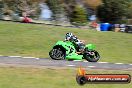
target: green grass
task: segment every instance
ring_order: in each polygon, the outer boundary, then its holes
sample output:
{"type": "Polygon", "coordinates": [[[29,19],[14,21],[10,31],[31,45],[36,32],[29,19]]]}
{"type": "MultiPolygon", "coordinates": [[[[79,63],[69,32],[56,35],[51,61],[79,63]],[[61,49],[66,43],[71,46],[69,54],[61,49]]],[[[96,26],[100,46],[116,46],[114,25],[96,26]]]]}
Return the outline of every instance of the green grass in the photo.
{"type": "MultiPolygon", "coordinates": [[[[81,87],[86,88],[132,88],[131,82],[130,84],[87,84],[83,86],[81,86],[77,84],[75,79],[77,71],[78,70],[72,69],[47,69],[23,68],[5,67],[0,67],[0,88],[83,88],[81,87]]],[[[87,73],[90,74],[94,73],[109,74],[113,73],[118,74],[118,73],[123,74],[131,74],[132,76],[132,72],[128,71],[117,71],[95,70],[87,70],[87,73]]]]}
{"type": "Polygon", "coordinates": [[[132,63],[131,57],[132,53],[132,35],[130,34],[124,33],[106,32],[98,32],[93,30],[89,30],[74,28],[69,28],[53,26],[45,25],[26,24],[22,24],[10,22],[6,22],[0,21],[0,54],[5,55],[12,55],[31,56],[45,58],[49,58],[48,53],[54,44],[59,40],[64,40],[65,34],[65,33],[70,32],[74,33],[77,36],[81,39],[85,40],[87,44],[88,43],[93,43],[97,46],[96,50],[99,51],[99,52],[101,56],[101,60],[99,61],[115,62],[132,63]]]}

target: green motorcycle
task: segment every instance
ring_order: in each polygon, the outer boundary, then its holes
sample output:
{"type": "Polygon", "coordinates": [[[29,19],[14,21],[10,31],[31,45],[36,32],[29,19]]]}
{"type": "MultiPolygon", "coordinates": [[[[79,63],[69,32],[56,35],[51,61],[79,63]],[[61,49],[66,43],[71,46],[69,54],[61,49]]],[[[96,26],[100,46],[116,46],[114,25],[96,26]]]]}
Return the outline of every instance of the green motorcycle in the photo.
{"type": "Polygon", "coordinates": [[[49,55],[52,59],[57,60],[64,60],[62,59],[71,60],[81,60],[85,59],[90,62],[97,62],[100,58],[100,57],[99,53],[95,50],[93,49],[95,49],[95,45],[92,44],[84,45],[84,49],[83,52],[82,52],[78,54],[79,53],[75,53],[79,50],[77,45],[73,42],[69,41],[58,41],[53,47],[53,48],[49,53],[49,55]]]}

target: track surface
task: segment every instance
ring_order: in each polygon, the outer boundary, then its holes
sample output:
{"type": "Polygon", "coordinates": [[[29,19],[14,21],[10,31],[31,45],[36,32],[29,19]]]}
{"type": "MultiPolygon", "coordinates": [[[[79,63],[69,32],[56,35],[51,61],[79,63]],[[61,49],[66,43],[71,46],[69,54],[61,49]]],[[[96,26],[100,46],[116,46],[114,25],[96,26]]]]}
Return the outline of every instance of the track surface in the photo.
{"type": "Polygon", "coordinates": [[[1,64],[8,65],[14,65],[18,66],[21,65],[32,66],[36,66],[40,67],[38,66],[42,67],[40,66],[53,67],[72,67],[76,68],[81,66],[81,67],[93,69],[99,69],[114,70],[127,70],[132,71],[132,64],[130,64],[116,63],[117,64],[104,62],[93,63],[85,61],[74,61],[58,60],[47,59],[41,58],[28,57],[14,56],[0,56],[0,66],[1,64]]]}

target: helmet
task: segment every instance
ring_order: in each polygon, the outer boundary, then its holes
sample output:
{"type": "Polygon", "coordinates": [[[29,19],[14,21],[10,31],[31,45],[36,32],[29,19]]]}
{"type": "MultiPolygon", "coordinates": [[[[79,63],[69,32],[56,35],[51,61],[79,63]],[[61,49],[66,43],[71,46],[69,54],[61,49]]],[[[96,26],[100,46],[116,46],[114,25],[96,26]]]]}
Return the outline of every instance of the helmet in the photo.
{"type": "Polygon", "coordinates": [[[71,33],[66,33],[65,40],[70,40],[72,38],[73,34],[71,33]]]}
{"type": "Polygon", "coordinates": [[[66,37],[72,37],[74,35],[71,33],[66,33],[66,37]]]}

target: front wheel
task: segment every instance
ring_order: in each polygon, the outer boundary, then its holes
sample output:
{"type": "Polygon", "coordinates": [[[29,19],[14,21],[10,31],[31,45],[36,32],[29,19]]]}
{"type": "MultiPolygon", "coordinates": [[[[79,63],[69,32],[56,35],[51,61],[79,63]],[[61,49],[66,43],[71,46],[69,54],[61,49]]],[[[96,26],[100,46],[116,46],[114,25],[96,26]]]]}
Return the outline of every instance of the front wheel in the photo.
{"type": "Polygon", "coordinates": [[[53,49],[49,52],[49,55],[52,59],[57,60],[61,60],[65,59],[65,51],[62,49],[58,47],[57,47],[53,49]]]}
{"type": "Polygon", "coordinates": [[[92,62],[97,62],[100,58],[100,56],[98,52],[94,50],[95,51],[87,51],[86,54],[85,52],[83,56],[87,61],[92,62]]]}

